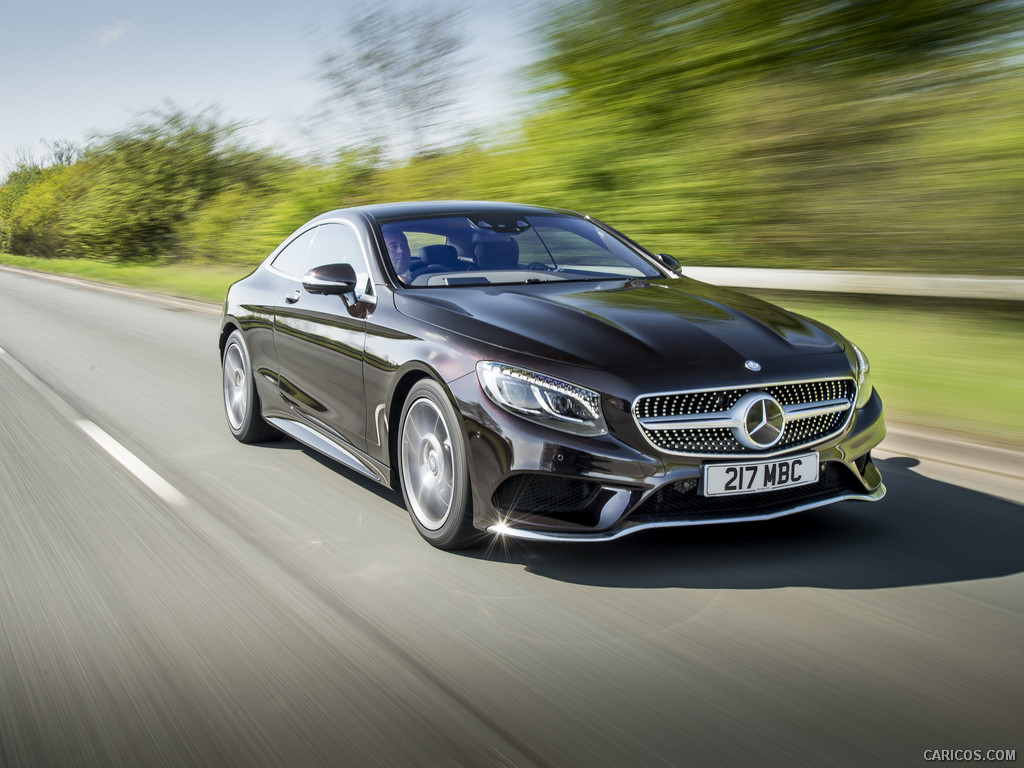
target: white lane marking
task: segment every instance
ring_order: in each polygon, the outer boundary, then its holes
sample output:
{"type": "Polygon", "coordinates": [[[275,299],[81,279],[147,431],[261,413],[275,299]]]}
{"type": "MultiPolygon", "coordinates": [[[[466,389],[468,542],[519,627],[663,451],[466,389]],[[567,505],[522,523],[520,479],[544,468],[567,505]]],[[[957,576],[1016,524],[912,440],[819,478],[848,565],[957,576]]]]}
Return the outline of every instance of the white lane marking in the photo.
{"type": "Polygon", "coordinates": [[[94,423],[84,419],[80,419],[75,422],[78,427],[130,473],[159,497],[168,503],[178,507],[184,507],[187,503],[187,498],[130,451],[94,423]]]}
{"type": "Polygon", "coordinates": [[[74,408],[46,383],[0,346],[0,358],[50,404],[54,411],[76,425],[99,446],[138,480],[164,501],[178,508],[185,508],[188,504],[187,498],[147,465],[98,426],[77,413],[74,408]]]}

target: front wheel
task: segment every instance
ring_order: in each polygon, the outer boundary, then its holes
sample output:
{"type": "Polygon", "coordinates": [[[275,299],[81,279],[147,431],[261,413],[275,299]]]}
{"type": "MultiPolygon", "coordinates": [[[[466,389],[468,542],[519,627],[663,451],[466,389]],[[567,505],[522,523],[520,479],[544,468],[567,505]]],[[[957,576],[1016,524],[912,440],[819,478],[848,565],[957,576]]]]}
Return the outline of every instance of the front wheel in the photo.
{"type": "Polygon", "coordinates": [[[477,535],[472,527],[472,516],[465,442],[459,419],[445,392],[439,384],[431,380],[422,380],[413,386],[405,402],[399,430],[399,457],[401,486],[407,509],[419,533],[431,544],[442,549],[457,549],[470,544],[477,535]]]}
{"type": "Polygon", "coordinates": [[[234,437],[244,443],[264,442],[275,439],[281,435],[262,418],[259,396],[256,390],[250,359],[241,331],[235,330],[230,335],[225,345],[222,361],[222,384],[224,404],[229,428],[234,437]]]}

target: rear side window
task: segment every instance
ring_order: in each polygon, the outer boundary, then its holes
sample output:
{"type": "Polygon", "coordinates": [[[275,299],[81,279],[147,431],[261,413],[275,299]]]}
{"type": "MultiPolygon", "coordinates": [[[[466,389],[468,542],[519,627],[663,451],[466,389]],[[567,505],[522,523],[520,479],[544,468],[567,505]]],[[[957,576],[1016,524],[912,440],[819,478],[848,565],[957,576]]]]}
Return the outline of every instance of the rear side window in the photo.
{"type": "Polygon", "coordinates": [[[296,278],[302,275],[307,253],[316,232],[314,227],[291,241],[274,259],[272,263],[273,268],[285,274],[296,278]]]}

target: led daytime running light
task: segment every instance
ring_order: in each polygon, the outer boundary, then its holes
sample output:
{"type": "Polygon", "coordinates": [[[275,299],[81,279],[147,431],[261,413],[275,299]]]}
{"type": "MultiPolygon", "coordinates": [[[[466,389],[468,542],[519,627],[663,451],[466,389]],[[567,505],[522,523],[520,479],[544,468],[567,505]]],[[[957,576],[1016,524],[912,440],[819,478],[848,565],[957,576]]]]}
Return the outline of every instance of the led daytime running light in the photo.
{"type": "Polygon", "coordinates": [[[855,344],[851,344],[857,363],[857,395],[856,408],[863,408],[867,403],[870,398],[873,389],[870,364],[866,356],[860,348],[855,344]]]}
{"type": "Polygon", "coordinates": [[[503,408],[533,421],[565,431],[590,435],[605,434],[606,429],[601,408],[600,396],[591,390],[541,374],[499,363],[485,361],[477,364],[478,377],[485,392],[492,401],[503,408]]]}

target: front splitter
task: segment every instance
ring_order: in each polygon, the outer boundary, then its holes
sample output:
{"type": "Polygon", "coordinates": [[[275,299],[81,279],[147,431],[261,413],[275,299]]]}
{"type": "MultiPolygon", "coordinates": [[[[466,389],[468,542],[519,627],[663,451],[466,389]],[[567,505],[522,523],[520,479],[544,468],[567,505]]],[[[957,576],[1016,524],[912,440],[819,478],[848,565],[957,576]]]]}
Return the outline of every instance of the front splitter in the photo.
{"type": "Polygon", "coordinates": [[[604,531],[586,532],[569,532],[541,531],[534,529],[518,528],[502,523],[493,524],[487,528],[488,532],[498,536],[532,541],[555,542],[603,542],[615,540],[637,532],[654,529],[716,524],[761,521],[782,517],[843,501],[877,501],[885,497],[886,489],[884,485],[880,485],[876,490],[869,494],[843,494],[760,515],[721,517],[711,519],[652,521],[630,523],[628,519],[622,526],[604,531]]]}

